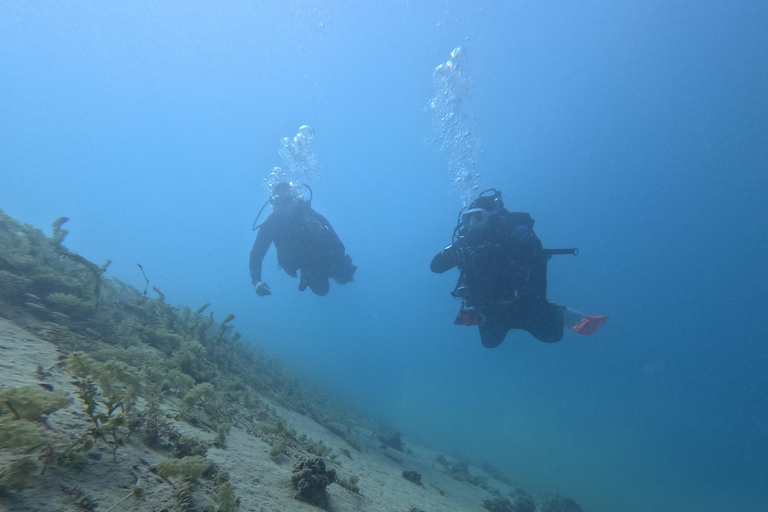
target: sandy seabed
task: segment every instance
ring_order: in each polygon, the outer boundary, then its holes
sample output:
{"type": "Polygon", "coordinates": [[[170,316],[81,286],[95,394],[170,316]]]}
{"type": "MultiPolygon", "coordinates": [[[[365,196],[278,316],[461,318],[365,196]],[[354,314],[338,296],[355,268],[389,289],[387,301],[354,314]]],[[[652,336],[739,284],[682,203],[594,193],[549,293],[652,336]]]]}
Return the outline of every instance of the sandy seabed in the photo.
{"type": "MultiPolygon", "coordinates": [[[[327,466],[336,471],[338,480],[348,481],[350,476],[358,476],[358,493],[336,483],[327,486],[328,510],[334,512],[369,511],[395,512],[486,511],[483,501],[505,498],[512,503],[526,492],[495,479],[480,468],[471,465],[467,467],[473,482],[461,481],[451,477],[451,466],[458,460],[403,438],[404,452],[385,447],[378,438],[375,426],[356,423],[345,426],[354,433],[359,450],[308,417],[259,397],[298,434],[322,443],[339,455],[333,460],[326,460],[327,466]],[[421,474],[421,485],[403,476],[404,469],[421,474]]],[[[76,511],[152,511],[156,512],[180,510],[175,498],[178,482],[156,474],[156,465],[169,457],[166,450],[149,448],[138,436],[130,436],[118,450],[114,461],[111,446],[97,442],[88,453],[85,462],[72,469],[51,468],[43,475],[30,478],[28,488],[0,496],[0,510],[21,512],[76,511]],[[138,499],[130,495],[130,489],[138,483],[143,489],[143,495],[138,499]]],[[[271,457],[269,440],[239,421],[229,433],[224,449],[210,445],[206,457],[228,472],[242,511],[312,511],[320,508],[298,500],[291,480],[293,463],[306,454],[299,445],[290,444],[278,457],[271,457]]],[[[0,318],[0,385],[15,387],[43,385],[67,392],[73,399],[71,405],[52,413],[46,422],[52,430],[74,439],[91,425],[84,406],[77,398],[71,378],[57,365],[65,354],[60,354],[56,346],[9,320],[0,318]]],[[[178,420],[173,425],[184,437],[191,436],[205,443],[212,442],[215,435],[212,429],[178,420]]],[[[216,504],[212,485],[206,486],[202,476],[196,492],[195,511],[216,504]]],[[[24,455],[22,450],[0,449],[0,468],[24,455]]],[[[160,405],[170,413],[181,407],[181,401],[170,396],[160,405]]],[[[528,497],[539,505],[542,498],[528,497]]]]}

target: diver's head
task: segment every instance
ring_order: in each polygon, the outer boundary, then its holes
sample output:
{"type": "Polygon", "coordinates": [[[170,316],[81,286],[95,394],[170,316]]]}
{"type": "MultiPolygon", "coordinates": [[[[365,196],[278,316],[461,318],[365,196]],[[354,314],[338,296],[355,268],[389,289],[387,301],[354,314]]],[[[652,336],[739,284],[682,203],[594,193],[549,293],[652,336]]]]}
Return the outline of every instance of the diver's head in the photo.
{"type": "Polygon", "coordinates": [[[470,204],[470,209],[481,208],[488,211],[497,210],[504,206],[501,196],[501,192],[495,189],[489,189],[479,194],[481,195],[470,204]]]}
{"type": "Polygon", "coordinates": [[[470,205],[469,209],[461,215],[461,226],[466,234],[476,234],[482,232],[493,223],[498,216],[503,204],[501,197],[501,192],[494,189],[490,189],[485,191],[474,201],[470,205]]]}
{"type": "Polygon", "coordinates": [[[269,201],[275,211],[279,211],[289,209],[294,203],[298,196],[297,191],[291,182],[280,182],[273,186],[269,201]]]}

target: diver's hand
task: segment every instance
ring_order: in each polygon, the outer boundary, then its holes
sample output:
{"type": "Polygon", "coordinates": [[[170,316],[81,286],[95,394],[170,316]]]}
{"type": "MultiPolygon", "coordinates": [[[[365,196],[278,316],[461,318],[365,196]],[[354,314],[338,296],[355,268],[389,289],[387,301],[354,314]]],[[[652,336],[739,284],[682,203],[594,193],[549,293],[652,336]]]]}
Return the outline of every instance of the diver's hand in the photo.
{"type": "Polygon", "coordinates": [[[271,293],[270,288],[268,284],[262,281],[260,281],[254,285],[256,294],[262,297],[264,296],[271,295],[271,293]]]}

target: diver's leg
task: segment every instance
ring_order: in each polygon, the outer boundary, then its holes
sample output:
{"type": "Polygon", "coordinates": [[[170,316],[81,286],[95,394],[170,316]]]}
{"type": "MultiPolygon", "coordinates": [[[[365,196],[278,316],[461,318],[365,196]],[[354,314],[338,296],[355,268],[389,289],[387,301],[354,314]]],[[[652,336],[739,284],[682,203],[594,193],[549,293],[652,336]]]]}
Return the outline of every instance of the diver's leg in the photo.
{"type": "Polygon", "coordinates": [[[542,298],[523,298],[516,306],[514,310],[510,328],[525,330],[542,342],[551,343],[557,342],[562,339],[564,326],[563,319],[563,311],[561,307],[542,298]]]}
{"type": "Polygon", "coordinates": [[[352,262],[350,255],[344,255],[341,261],[337,264],[332,276],[334,280],[340,284],[345,284],[354,281],[354,274],[357,268],[352,262]]]}
{"type": "Polygon", "coordinates": [[[307,277],[307,282],[309,286],[313,293],[317,295],[322,296],[326,295],[329,291],[330,285],[329,278],[318,274],[309,274],[307,277]]]}
{"type": "Polygon", "coordinates": [[[483,321],[478,324],[481,340],[484,347],[489,348],[494,348],[500,345],[504,340],[509,329],[509,327],[502,315],[488,315],[483,321]]]}
{"type": "Polygon", "coordinates": [[[536,312],[532,318],[533,322],[529,331],[532,335],[542,342],[551,343],[559,342],[563,336],[564,330],[563,311],[558,305],[544,301],[540,306],[536,308],[536,312]]]}
{"type": "Polygon", "coordinates": [[[299,291],[303,291],[307,288],[308,282],[306,273],[304,269],[300,269],[300,276],[299,291]]]}

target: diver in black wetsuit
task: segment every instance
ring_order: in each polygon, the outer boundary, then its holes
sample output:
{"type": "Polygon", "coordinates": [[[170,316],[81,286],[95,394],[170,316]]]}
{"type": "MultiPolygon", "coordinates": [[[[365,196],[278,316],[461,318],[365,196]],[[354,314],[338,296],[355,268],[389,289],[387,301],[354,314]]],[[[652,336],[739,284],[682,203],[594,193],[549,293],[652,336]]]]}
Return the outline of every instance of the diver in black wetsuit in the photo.
{"type": "Polygon", "coordinates": [[[277,250],[278,266],[284,269],[286,273],[295,278],[300,271],[299,291],[303,291],[308,287],[317,295],[327,295],[330,286],[329,277],[342,284],[352,281],[357,267],[352,264],[351,256],[345,254],[345,247],[327,220],[311,208],[310,201],[298,197],[297,188],[288,183],[278,183],[273,188],[269,201],[274,210],[262,224],[253,228],[259,230],[250,255],[250,274],[256,293],[260,296],[271,295],[270,286],[261,277],[263,259],[272,242],[277,250]]]}
{"type": "Polygon", "coordinates": [[[501,344],[510,329],[525,330],[541,341],[550,343],[562,340],[564,328],[564,315],[569,309],[547,301],[547,262],[550,257],[533,231],[534,221],[528,213],[510,212],[504,207],[499,190],[491,189],[482,193],[462,215],[454,233],[454,243],[435,256],[431,263],[431,271],[441,274],[454,267],[460,269],[460,277],[452,295],[462,299],[462,308],[456,322],[465,325],[478,325],[484,347],[493,348],[501,344]]]}

